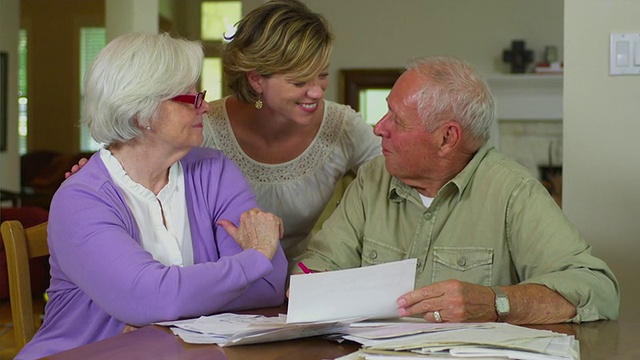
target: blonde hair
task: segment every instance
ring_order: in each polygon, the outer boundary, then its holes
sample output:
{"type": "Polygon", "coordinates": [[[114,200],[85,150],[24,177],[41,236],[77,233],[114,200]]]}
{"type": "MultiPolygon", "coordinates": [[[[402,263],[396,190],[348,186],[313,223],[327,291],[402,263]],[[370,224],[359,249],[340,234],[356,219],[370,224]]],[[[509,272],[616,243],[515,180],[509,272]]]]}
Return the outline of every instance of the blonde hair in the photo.
{"type": "Polygon", "coordinates": [[[276,74],[286,74],[301,82],[310,80],[327,67],[332,47],[333,38],[323,17],[313,12],[304,4],[297,0],[273,0],[263,4],[246,15],[237,25],[237,32],[228,38],[230,42],[224,47],[222,56],[224,71],[227,77],[228,87],[239,100],[250,104],[260,98],[248,81],[246,74],[251,71],[255,71],[266,78],[276,74]]]}

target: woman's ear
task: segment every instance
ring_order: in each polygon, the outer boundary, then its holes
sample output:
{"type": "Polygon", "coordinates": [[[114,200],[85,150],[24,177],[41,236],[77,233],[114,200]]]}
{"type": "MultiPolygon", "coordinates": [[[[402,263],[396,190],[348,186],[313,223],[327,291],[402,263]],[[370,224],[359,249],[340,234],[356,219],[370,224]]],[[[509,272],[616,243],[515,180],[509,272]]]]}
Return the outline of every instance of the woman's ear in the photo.
{"type": "Polygon", "coordinates": [[[262,86],[264,79],[265,78],[256,71],[248,71],[246,75],[250,85],[251,85],[254,91],[259,94],[262,93],[262,86]]]}
{"type": "Polygon", "coordinates": [[[141,130],[144,131],[145,129],[147,130],[151,130],[152,128],[150,122],[149,124],[145,126],[141,125],[138,117],[136,116],[133,120],[133,124],[141,130]]]}

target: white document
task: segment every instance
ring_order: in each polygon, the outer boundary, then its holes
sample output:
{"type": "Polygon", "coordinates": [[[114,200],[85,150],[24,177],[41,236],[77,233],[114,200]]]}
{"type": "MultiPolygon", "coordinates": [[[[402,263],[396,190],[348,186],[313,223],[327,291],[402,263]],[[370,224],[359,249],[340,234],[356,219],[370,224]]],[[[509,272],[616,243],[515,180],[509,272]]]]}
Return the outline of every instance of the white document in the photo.
{"type": "Polygon", "coordinates": [[[289,299],[287,315],[287,323],[311,322],[357,318],[369,318],[373,319],[398,318],[396,300],[400,296],[414,289],[416,266],[416,259],[406,260],[365,267],[335,271],[296,275],[290,277],[289,299]]]}
{"type": "Polygon", "coordinates": [[[197,319],[182,320],[157,323],[157,325],[170,326],[173,333],[187,343],[202,344],[217,344],[221,347],[277,341],[320,335],[342,333],[349,327],[350,321],[333,321],[297,324],[286,324],[286,315],[281,315],[277,317],[266,317],[258,315],[248,315],[226,313],[210,316],[204,316],[197,319]]]}
{"type": "Polygon", "coordinates": [[[486,326],[481,327],[471,326],[465,328],[447,331],[423,333],[395,338],[378,340],[369,343],[372,348],[383,350],[400,350],[433,347],[448,347],[459,344],[479,344],[503,347],[526,340],[541,338],[550,338],[559,335],[551,331],[545,330],[532,329],[505,323],[482,323],[486,326]],[[485,328],[490,325],[490,329],[485,328]]]}
{"type": "Polygon", "coordinates": [[[367,359],[374,358],[386,359],[387,355],[394,359],[403,357],[412,358],[420,354],[431,357],[445,356],[449,358],[503,358],[529,360],[572,360],[579,359],[579,344],[574,337],[546,330],[532,329],[504,323],[452,324],[451,328],[438,331],[426,331],[414,334],[408,328],[419,324],[400,323],[400,329],[405,328],[400,334],[405,333],[410,334],[387,338],[384,333],[385,327],[392,333],[398,330],[392,326],[378,326],[371,329],[376,331],[378,336],[362,336],[366,323],[353,324],[342,338],[357,342],[365,346],[361,351],[370,355],[363,356],[367,359]]]}
{"type": "Polygon", "coordinates": [[[489,329],[493,326],[483,323],[433,323],[427,322],[423,319],[415,319],[421,322],[413,321],[413,318],[402,318],[383,323],[384,322],[375,323],[367,321],[362,322],[352,323],[349,328],[344,331],[343,337],[350,336],[358,340],[355,341],[367,346],[366,340],[381,340],[425,333],[440,332],[472,328],[489,329]],[[405,319],[411,319],[412,321],[405,321],[405,319]]]}

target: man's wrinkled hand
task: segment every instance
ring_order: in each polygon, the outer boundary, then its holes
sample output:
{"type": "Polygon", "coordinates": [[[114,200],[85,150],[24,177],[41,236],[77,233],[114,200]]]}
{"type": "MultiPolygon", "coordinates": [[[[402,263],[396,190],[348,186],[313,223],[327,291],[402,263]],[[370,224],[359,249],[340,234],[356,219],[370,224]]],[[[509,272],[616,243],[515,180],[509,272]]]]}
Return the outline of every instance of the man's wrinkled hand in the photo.
{"type": "Polygon", "coordinates": [[[488,287],[455,280],[449,280],[429,285],[404,294],[397,300],[399,317],[421,314],[425,320],[432,322],[438,322],[433,312],[438,311],[441,322],[484,322],[495,321],[497,317],[494,302],[494,292],[488,287]]]}

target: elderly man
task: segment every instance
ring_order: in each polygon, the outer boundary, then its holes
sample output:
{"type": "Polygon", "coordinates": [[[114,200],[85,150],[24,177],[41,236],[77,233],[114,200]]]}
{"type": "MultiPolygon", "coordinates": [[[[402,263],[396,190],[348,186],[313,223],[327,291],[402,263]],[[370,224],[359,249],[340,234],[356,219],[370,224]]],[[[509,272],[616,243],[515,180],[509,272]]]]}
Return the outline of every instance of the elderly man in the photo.
{"type": "Polygon", "coordinates": [[[361,168],[355,181],[349,186],[340,205],[312,240],[306,253],[299,257],[310,269],[318,271],[344,269],[412,258],[417,258],[416,289],[397,299],[399,316],[421,315],[430,322],[470,322],[503,321],[519,324],[578,322],[617,318],[619,308],[619,287],[615,276],[605,263],[592,255],[590,247],[568,220],[544,187],[524,168],[487,145],[491,124],[495,116],[494,101],[486,83],[467,63],[451,57],[434,57],[417,60],[399,78],[388,97],[388,112],[375,126],[374,133],[382,138],[383,157],[376,158],[361,168]]]}

